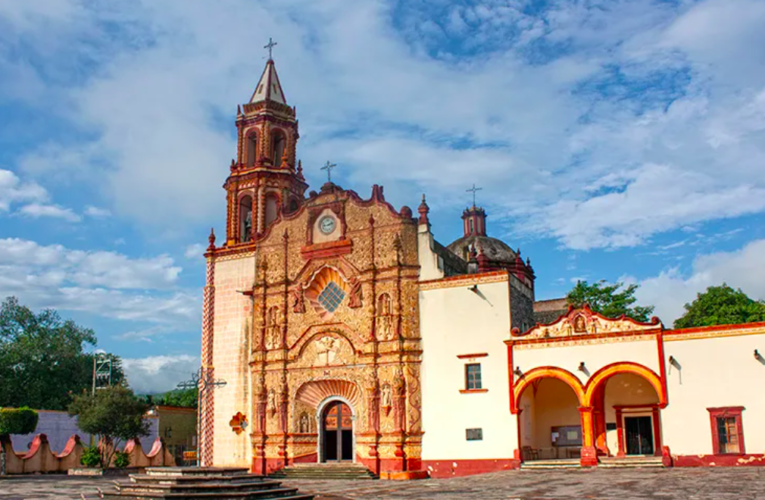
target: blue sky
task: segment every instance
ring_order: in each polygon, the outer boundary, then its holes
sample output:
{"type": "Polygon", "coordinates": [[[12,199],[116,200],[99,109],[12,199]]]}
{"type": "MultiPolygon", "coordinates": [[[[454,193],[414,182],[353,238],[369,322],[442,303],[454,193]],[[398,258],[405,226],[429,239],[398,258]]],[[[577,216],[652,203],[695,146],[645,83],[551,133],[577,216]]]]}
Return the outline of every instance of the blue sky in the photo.
{"type": "Polygon", "coordinates": [[[328,158],[339,165],[332,179],[366,197],[374,183],[382,184],[391,203],[415,208],[426,192],[436,237],[446,245],[461,233],[460,213],[471,197],[464,191],[474,183],[483,187],[477,198],[489,214],[489,231],[530,257],[537,273],[537,298],[561,297],[578,278],[640,283],[639,298],[670,324],[699,290],[726,281],[757,298],[765,298],[765,40],[765,2],[758,0],[609,0],[399,1],[122,1],[99,3],[71,0],[0,1],[0,296],[15,295],[34,308],[52,307],[97,331],[100,347],[124,356],[131,384],[140,391],[170,389],[198,365],[201,293],[204,277],[202,251],[210,227],[224,230],[224,180],[234,151],[235,105],[247,101],[266,61],[263,45],[272,36],[278,43],[273,54],[289,104],[297,106],[301,135],[298,152],[313,187],[323,181],[319,168],[328,158]]]}

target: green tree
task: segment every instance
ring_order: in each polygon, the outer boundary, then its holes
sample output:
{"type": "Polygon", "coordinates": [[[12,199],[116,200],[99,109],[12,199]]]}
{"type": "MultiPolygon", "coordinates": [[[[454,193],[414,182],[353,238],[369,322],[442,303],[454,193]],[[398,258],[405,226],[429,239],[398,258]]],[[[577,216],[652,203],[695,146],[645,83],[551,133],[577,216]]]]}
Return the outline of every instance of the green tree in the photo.
{"type": "Polygon", "coordinates": [[[568,304],[578,308],[587,303],[592,310],[608,317],[617,317],[625,315],[638,321],[647,322],[654,310],[653,306],[636,306],[637,299],[633,296],[639,285],[633,284],[626,286],[620,282],[609,284],[603,280],[591,284],[586,281],[579,281],[567,295],[568,304]]]}
{"type": "Polygon", "coordinates": [[[98,435],[102,442],[101,451],[101,467],[106,468],[111,464],[112,458],[120,444],[130,439],[137,438],[148,434],[149,422],[143,417],[149,408],[147,404],[135,396],[132,390],[123,385],[117,385],[100,389],[93,395],[87,392],[75,397],[69,408],[69,414],[78,416],[78,426],[84,433],[98,435]]]}
{"type": "MultiPolygon", "coordinates": [[[[63,320],[54,310],[44,310],[36,314],[29,308],[20,304],[15,297],[8,297],[0,306],[0,406],[16,407],[27,406],[38,409],[65,410],[71,399],[70,393],[78,393],[92,385],[93,354],[84,352],[85,347],[96,345],[96,336],[92,330],[78,325],[73,320],[63,320]]],[[[112,383],[119,383],[124,377],[119,358],[108,354],[113,360],[112,383]]]]}
{"type": "Polygon", "coordinates": [[[0,475],[6,475],[6,448],[5,444],[10,438],[11,434],[23,435],[32,433],[36,429],[39,417],[36,411],[25,407],[16,409],[14,408],[0,408],[0,475]]]}
{"type": "Polygon", "coordinates": [[[752,322],[765,321],[765,302],[753,300],[739,289],[734,289],[724,283],[720,286],[710,286],[703,293],[699,293],[693,302],[684,306],[686,312],[674,322],[674,328],[684,328],[704,326],[748,323],[752,322]]]}
{"type": "Polygon", "coordinates": [[[175,390],[165,393],[161,398],[157,398],[162,405],[192,408],[196,408],[198,399],[198,388],[191,388],[189,389],[175,390]]]}

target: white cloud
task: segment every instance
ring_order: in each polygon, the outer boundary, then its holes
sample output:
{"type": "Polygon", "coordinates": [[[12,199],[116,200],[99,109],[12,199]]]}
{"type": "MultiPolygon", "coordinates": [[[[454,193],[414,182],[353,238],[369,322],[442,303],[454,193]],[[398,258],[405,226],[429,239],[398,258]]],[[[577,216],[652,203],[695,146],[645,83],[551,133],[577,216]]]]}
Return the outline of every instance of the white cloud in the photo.
{"type": "Polygon", "coordinates": [[[40,201],[45,201],[48,197],[47,191],[37,183],[33,182],[22,182],[20,178],[13,172],[9,170],[0,169],[0,212],[9,210],[12,203],[40,201]]]}
{"type": "Polygon", "coordinates": [[[79,222],[82,218],[70,209],[56,205],[34,203],[21,207],[18,211],[20,214],[34,218],[48,217],[53,218],[58,218],[66,220],[70,222],[79,222]]]}
{"type": "Polygon", "coordinates": [[[111,212],[107,209],[91,206],[87,206],[84,212],[84,214],[90,217],[97,218],[105,218],[111,216],[111,212]]]}
{"type": "Polygon", "coordinates": [[[123,358],[122,363],[129,384],[136,393],[145,394],[164,392],[175,389],[178,383],[189,380],[192,374],[199,369],[200,358],[189,355],[165,355],[161,356],[150,356],[138,358],[123,358]]]}
{"type": "Polygon", "coordinates": [[[114,252],[73,250],[60,245],[40,245],[32,241],[14,238],[0,239],[0,297],[15,295],[24,303],[34,307],[49,307],[64,310],[83,311],[109,318],[187,327],[199,321],[199,298],[196,293],[179,288],[177,283],[181,268],[174,265],[173,259],[165,255],[142,259],[134,259],[114,252]]]}
{"type": "Polygon", "coordinates": [[[252,47],[261,46],[269,33],[281,33],[276,59],[289,102],[298,106],[302,137],[299,149],[308,177],[318,179],[315,167],[330,157],[344,161],[342,176],[358,185],[386,181],[408,197],[421,190],[452,200],[473,182],[494,187],[483,192],[489,209],[501,218],[518,220],[518,232],[556,237],[565,245],[576,249],[641,245],[658,233],[722,218],[762,211],[765,153],[764,70],[762,51],[750,49],[765,44],[763,3],[755,0],[553,2],[530,15],[522,3],[490,2],[480,5],[391,5],[381,0],[357,3],[289,1],[268,5],[232,0],[220,6],[141,2],[107,9],[61,0],[50,10],[15,7],[9,16],[11,44],[28,43],[48,58],[46,67],[67,69],[68,59],[29,30],[43,18],[48,32],[74,55],[91,57],[99,69],[76,83],[54,87],[74,126],[96,140],[75,144],[44,144],[21,160],[21,168],[37,176],[66,171],[102,189],[112,211],[137,221],[182,232],[191,224],[222,216],[223,204],[215,187],[227,174],[227,160],[235,154],[231,130],[220,125],[221,118],[232,120],[235,104],[247,98],[264,62],[252,57],[252,47]],[[112,36],[114,22],[126,27],[126,39],[112,36]],[[104,51],[92,51],[93,39],[103,43],[104,51]]]}
{"type": "Polygon", "coordinates": [[[725,282],[733,288],[740,288],[752,298],[756,300],[765,300],[765,239],[751,241],[741,249],[730,252],[719,252],[700,256],[695,259],[689,275],[683,275],[676,267],[663,271],[659,275],[641,280],[629,277],[622,278],[622,280],[640,285],[636,295],[641,304],[652,304],[656,306],[655,312],[667,326],[684,313],[684,304],[692,302],[698,293],[703,292],[708,286],[718,286],[725,282]]]}
{"type": "Polygon", "coordinates": [[[197,243],[188,245],[184,253],[184,256],[189,259],[200,259],[203,255],[205,251],[206,247],[205,245],[197,243]]]}

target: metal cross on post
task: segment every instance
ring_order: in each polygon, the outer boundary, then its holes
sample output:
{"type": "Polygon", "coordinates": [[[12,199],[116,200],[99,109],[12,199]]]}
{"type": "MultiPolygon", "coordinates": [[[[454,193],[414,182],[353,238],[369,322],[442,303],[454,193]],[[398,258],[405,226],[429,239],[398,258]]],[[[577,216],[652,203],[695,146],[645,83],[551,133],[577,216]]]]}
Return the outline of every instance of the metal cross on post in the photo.
{"type": "Polygon", "coordinates": [[[476,205],[476,192],[482,190],[482,188],[477,188],[475,184],[473,184],[472,188],[465,191],[468,192],[472,192],[473,196],[473,205],[471,206],[475,207],[476,205]]]}
{"type": "Polygon", "coordinates": [[[266,49],[268,49],[269,53],[269,60],[273,59],[272,58],[272,49],[276,44],[277,46],[277,42],[273,42],[271,37],[269,37],[269,43],[263,47],[266,49]]]}
{"type": "Polygon", "coordinates": [[[325,166],[321,167],[321,170],[326,170],[327,172],[328,179],[328,183],[331,183],[331,170],[335,168],[337,165],[332,163],[328,160],[325,166]]]}
{"type": "Polygon", "coordinates": [[[198,388],[197,431],[197,466],[201,465],[202,423],[202,403],[207,390],[225,386],[227,382],[213,377],[210,371],[201,366],[197,372],[192,373],[190,380],[180,382],[177,386],[178,389],[187,389],[198,388]]]}

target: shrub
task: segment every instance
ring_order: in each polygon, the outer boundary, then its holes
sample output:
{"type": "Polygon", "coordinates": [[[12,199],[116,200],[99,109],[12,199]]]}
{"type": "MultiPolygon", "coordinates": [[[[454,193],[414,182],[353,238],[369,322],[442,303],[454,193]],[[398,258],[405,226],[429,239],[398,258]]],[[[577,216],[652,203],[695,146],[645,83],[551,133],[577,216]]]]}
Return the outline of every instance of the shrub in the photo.
{"type": "Polygon", "coordinates": [[[84,447],[83,453],[80,460],[81,464],[86,467],[93,468],[101,466],[101,456],[100,451],[97,446],[84,447]]]}
{"type": "Polygon", "coordinates": [[[30,434],[36,429],[38,421],[38,416],[37,412],[27,407],[17,408],[4,408],[0,409],[0,436],[14,434],[30,434]]]}
{"type": "Polygon", "coordinates": [[[124,469],[130,465],[130,458],[129,454],[125,452],[121,452],[117,451],[114,458],[114,466],[118,469],[124,469]]]}

